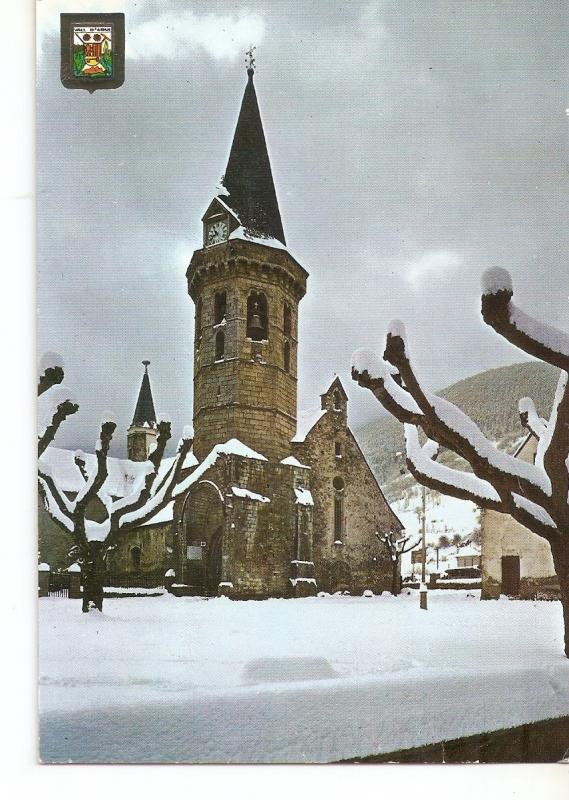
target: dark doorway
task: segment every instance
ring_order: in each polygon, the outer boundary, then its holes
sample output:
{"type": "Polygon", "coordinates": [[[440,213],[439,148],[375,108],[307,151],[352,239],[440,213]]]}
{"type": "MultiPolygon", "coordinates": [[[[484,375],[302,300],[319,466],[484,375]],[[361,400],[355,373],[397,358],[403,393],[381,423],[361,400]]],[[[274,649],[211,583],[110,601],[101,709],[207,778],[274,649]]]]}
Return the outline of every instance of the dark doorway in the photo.
{"type": "Polygon", "coordinates": [[[208,545],[207,562],[207,566],[206,589],[208,594],[213,595],[217,595],[219,583],[221,582],[222,568],[222,529],[220,526],[213,535],[208,545]]]}
{"type": "Polygon", "coordinates": [[[502,593],[511,596],[518,596],[520,588],[520,560],[519,556],[502,556],[502,593]]]}

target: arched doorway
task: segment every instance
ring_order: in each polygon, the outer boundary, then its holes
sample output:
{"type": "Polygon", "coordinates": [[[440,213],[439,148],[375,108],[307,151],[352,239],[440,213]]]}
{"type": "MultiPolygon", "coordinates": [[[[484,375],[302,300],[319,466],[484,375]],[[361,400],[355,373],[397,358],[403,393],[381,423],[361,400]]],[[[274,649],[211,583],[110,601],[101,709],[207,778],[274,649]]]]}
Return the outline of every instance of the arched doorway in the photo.
{"type": "Polygon", "coordinates": [[[183,581],[194,595],[215,596],[222,578],[223,527],[224,517],[223,495],[212,481],[200,481],[191,488],[182,510],[182,524],[184,532],[185,551],[182,555],[183,561],[183,581]]]}
{"type": "Polygon", "coordinates": [[[217,594],[218,586],[222,579],[222,552],[223,528],[219,527],[215,532],[208,543],[207,556],[206,591],[209,594],[217,594]]]}

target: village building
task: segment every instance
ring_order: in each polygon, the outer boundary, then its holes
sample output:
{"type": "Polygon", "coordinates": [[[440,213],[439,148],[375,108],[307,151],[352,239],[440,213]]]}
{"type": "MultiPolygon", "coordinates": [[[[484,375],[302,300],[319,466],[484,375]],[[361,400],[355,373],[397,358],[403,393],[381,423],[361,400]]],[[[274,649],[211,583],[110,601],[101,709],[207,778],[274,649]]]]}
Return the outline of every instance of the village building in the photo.
{"type": "MultiPolygon", "coordinates": [[[[108,570],[117,576],[169,572],[175,594],[223,594],[237,598],[311,595],[319,591],[378,592],[391,589],[391,564],[376,534],[403,529],[386,500],[348,425],[348,399],[339,377],[333,379],[315,411],[297,416],[298,307],[306,292],[308,273],[287,247],[253,80],[255,72],[250,68],[225,174],[203,217],[203,246],[194,253],[187,271],[188,292],[195,305],[194,378],[193,407],[194,443],[173,502],[146,525],[125,534],[107,557],[108,570]]],[[[127,433],[129,461],[111,460],[111,471],[124,481],[133,480],[156,438],[156,420],[147,363],[133,419],[127,433]]],[[[69,469],[67,488],[73,492],[73,453],[48,447],[51,470],[69,469]]],[[[106,492],[117,497],[126,490],[119,480],[106,492]]]]}
{"type": "MultiPolygon", "coordinates": [[[[529,598],[549,598],[558,596],[559,586],[555,571],[549,542],[527,529],[508,515],[491,510],[481,510],[482,551],[481,556],[482,580],[482,599],[496,599],[502,594],[514,597],[529,598]]],[[[530,432],[513,455],[529,463],[534,463],[538,441],[530,432]]]]}

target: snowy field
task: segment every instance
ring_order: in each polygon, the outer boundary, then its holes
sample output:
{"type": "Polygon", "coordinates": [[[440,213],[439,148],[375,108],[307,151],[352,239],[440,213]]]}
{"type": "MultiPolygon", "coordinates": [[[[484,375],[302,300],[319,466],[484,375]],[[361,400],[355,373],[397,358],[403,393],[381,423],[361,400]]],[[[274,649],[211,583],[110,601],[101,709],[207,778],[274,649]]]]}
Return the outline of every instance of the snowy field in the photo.
{"type": "Polygon", "coordinates": [[[81,615],[80,602],[53,597],[40,599],[40,660],[41,754],[44,761],[123,762],[326,762],[401,749],[569,714],[569,661],[562,655],[562,622],[559,602],[479,601],[479,592],[430,591],[428,612],[419,610],[417,595],[366,597],[335,597],[238,602],[227,599],[161,598],[106,599],[104,614],[81,615]]]}

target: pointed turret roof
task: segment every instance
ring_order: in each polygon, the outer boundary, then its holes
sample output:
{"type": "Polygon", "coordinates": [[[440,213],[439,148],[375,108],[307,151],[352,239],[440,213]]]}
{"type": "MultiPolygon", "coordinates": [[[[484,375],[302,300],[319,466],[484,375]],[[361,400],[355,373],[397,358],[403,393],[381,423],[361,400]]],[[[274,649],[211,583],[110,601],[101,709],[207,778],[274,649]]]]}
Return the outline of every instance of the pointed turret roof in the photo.
{"type": "Polygon", "coordinates": [[[150,426],[156,425],[156,418],[148,372],[148,367],[150,362],[146,360],[142,362],[145,368],[140,390],[131,426],[143,426],[145,422],[150,426]]]}
{"type": "Polygon", "coordinates": [[[230,195],[223,198],[225,202],[235,213],[246,232],[256,237],[277,239],[284,245],[286,244],[267,148],[253,80],[254,69],[249,66],[247,81],[226,170],[222,183],[230,195]]]}

